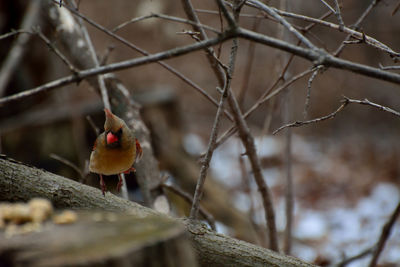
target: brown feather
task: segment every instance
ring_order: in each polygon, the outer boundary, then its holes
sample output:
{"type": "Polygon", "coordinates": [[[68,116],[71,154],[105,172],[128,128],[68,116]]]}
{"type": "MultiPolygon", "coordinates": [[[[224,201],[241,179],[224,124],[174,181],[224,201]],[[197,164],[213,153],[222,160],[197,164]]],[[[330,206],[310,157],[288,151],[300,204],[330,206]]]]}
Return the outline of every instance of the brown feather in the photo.
{"type": "Polygon", "coordinates": [[[105,110],[106,116],[105,131],[97,137],[90,158],[89,168],[91,172],[108,175],[118,174],[130,169],[135,161],[136,155],[136,138],[134,138],[133,134],[124,121],[113,114],[109,110],[105,110]],[[119,141],[120,145],[116,146],[106,143],[106,133],[112,131],[110,132],[116,133],[119,129],[123,129],[119,141]]]}

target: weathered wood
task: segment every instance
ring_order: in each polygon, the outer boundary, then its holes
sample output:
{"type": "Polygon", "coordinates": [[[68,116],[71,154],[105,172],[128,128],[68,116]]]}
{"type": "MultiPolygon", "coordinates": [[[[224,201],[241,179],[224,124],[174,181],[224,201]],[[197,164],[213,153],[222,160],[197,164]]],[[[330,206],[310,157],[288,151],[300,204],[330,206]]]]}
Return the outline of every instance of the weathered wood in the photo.
{"type": "Polygon", "coordinates": [[[35,197],[42,197],[50,200],[56,208],[67,208],[82,209],[86,210],[93,209],[113,211],[132,211],[139,216],[153,215],[157,213],[151,209],[146,208],[136,203],[118,197],[108,192],[102,198],[101,191],[97,189],[45,171],[31,167],[4,157],[4,155],[0,155],[0,201],[27,201],[35,197]]]}
{"type": "MultiPolygon", "coordinates": [[[[6,158],[5,156],[0,156],[0,201],[14,201],[19,200],[26,201],[34,197],[41,197],[49,199],[55,207],[68,207],[78,209],[99,209],[117,211],[123,211],[141,217],[145,217],[155,215],[161,218],[169,218],[169,217],[135,203],[120,198],[107,192],[104,198],[99,189],[93,188],[54,174],[28,166],[6,158]]],[[[293,267],[306,266],[310,267],[315,265],[307,263],[295,258],[279,254],[271,251],[212,231],[207,229],[205,225],[186,220],[185,225],[193,246],[197,253],[201,266],[278,266],[282,267],[289,266],[293,267]]]]}
{"type": "Polygon", "coordinates": [[[166,266],[170,267],[191,266],[198,266],[195,254],[190,244],[183,223],[165,217],[149,216],[142,218],[131,215],[119,213],[91,211],[93,212],[79,212],[77,221],[68,225],[57,225],[49,221],[42,225],[39,232],[33,232],[8,236],[4,233],[0,233],[0,266],[7,264],[13,266],[166,266]]]}

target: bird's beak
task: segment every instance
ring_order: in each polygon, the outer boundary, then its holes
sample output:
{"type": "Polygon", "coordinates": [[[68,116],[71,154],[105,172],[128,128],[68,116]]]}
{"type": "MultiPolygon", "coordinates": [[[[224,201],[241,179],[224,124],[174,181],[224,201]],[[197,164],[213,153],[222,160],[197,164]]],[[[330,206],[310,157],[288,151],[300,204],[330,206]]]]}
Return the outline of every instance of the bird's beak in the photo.
{"type": "Polygon", "coordinates": [[[107,144],[111,144],[118,141],[118,137],[112,133],[110,131],[106,136],[106,138],[107,144]]]}

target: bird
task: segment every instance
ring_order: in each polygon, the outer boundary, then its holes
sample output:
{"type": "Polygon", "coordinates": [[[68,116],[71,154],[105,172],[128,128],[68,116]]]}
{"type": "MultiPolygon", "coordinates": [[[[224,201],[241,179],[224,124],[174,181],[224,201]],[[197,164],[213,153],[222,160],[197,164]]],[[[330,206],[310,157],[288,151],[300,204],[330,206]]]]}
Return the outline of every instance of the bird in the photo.
{"type": "Polygon", "coordinates": [[[90,156],[89,169],[92,173],[97,173],[100,177],[100,186],[104,197],[105,196],[106,186],[103,179],[103,175],[118,175],[119,179],[117,186],[118,193],[123,183],[121,173],[128,173],[136,171],[133,164],[141,158],[143,152],[140,144],[134,133],[126,124],[122,119],[112,113],[109,109],[105,108],[105,118],[104,131],[96,139],[90,156]]]}

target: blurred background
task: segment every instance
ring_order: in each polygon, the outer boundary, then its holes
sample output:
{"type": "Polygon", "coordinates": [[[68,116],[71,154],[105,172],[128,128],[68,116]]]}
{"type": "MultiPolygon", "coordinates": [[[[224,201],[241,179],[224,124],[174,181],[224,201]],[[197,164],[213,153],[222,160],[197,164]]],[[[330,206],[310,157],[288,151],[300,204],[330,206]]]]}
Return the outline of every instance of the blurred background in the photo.
{"type": "MultiPolygon", "coordinates": [[[[399,168],[400,148],[398,142],[400,123],[397,117],[367,106],[352,104],[331,120],[292,129],[292,171],[295,198],[293,255],[321,265],[333,264],[369,248],[377,241],[382,227],[399,201],[399,168]]],[[[102,128],[104,120],[100,95],[84,81],[0,107],[0,151],[9,157],[94,186],[98,186],[98,177],[87,173],[87,163],[96,135],[85,117],[90,116],[97,127],[102,128]],[[54,157],[64,159],[76,166],[82,174],[54,157]]],[[[186,83],[156,63],[116,72],[117,76],[130,91],[135,101],[142,105],[142,117],[151,132],[154,151],[159,160],[160,169],[169,175],[172,181],[192,194],[200,163],[197,158],[205,151],[216,110],[215,106],[186,83]],[[178,163],[183,158],[190,158],[190,162],[178,163]]],[[[259,107],[247,120],[254,136],[266,180],[273,193],[279,231],[283,232],[285,225],[285,131],[271,135],[274,130],[284,124],[285,102],[289,107],[289,121],[306,120],[327,115],[338,108],[343,95],[356,99],[366,99],[400,111],[400,86],[345,71],[331,68],[319,73],[312,82],[308,110],[304,116],[310,74],[292,84],[286,94],[281,94],[259,107]]],[[[209,182],[220,190],[208,192],[209,210],[217,220],[217,230],[265,246],[265,224],[262,205],[240,140],[234,136],[217,149],[212,160],[209,182]],[[223,199],[216,200],[209,195],[220,195],[223,199]],[[245,217],[247,222],[235,222],[245,217]]],[[[277,80],[290,55],[269,47],[240,40],[237,60],[231,88],[240,98],[242,110],[247,111],[277,80]]],[[[0,92],[2,97],[27,90],[70,74],[69,68],[36,36],[32,34],[23,49],[21,58],[0,92]]],[[[132,1],[80,0],[78,11],[109,30],[133,18],[156,13],[186,18],[180,1],[142,0],[132,1]]],[[[195,42],[184,30],[191,30],[190,26],[156,18],[150,18],[123,27],[116,33],[151,54],[195,42]]],[[[394,12],[399,1],[385,0],[376,5],[361,24],[359,30],[387,45],[395,51],[400,51],[400,12],[394,12]]],[[[199,51],[166,61],[215,98],[219,99],[218,82],[203,52],[199,51]]],[[[111,63],[142,56],[136,52],[91,26],[87,26],[99,59],[111,63]]],[[[362,43],[346,45],[339,57],[374,67],[397,65],[388,54],[362,43]]],[[[20,28],[27,13],[30,1],[18,0],[10,1],[0,0],[0,27],[1,35],[20,28]]],[[[256,9],[244,6],[239,25],[270,36],[282,37],[281,27],[256,9]]],[[[318,25],[305,34],[315,45],[333,53],[346,37],[345,33],[318,25]]],[[[318,18],[330,10],[320,0],[300,1],[287,0],[290,12],[318,18]]],[[[381,258],[381,266],[400,266],[400,227],[396,226],[381,258]]],[[[202,22],[219,30],[221,25],[215,1],[192,1],[202,22]]],[[[352,26],[368,7],[371,1],[341,0],[343,20],[346,26],[352,26]]],[[[284,77],[288,80],[295,75],[313,66],[309,62],[295,56],[284,77]]],[[[0,40],[0,62],[3,66],[19,35],[0,40]]],[[[39,17],[40,29],[55,46],[59,46],[57,32],[39,17]]],[[[175,214],[184,215],[188,208],[177,197],[169,194],[175,214]]],[[[214,48],[221,51],[220,60],[227,64],[231,41],[214,48]]],[[[301,30],[310,23],[299,20],[287,19],[301,30]]],[[[231,126],[231,122],[223,117],[220,134],[231,126]]],[[[367,257],[348,266],[366,266],[367,257]]],[[[127,182],[133,192],[137,186],[133,177],[127,182]]],[[[280,9],[280,1],[263,1],[280,9]]],[[[331,15],[325,20],[338,24],[336,16],[331,15]]],[[[293,36],[284,34],[286,40],[297,43],[293,36]]],[[[326,1],[334,7],[333,1],[326,1]]]]}

